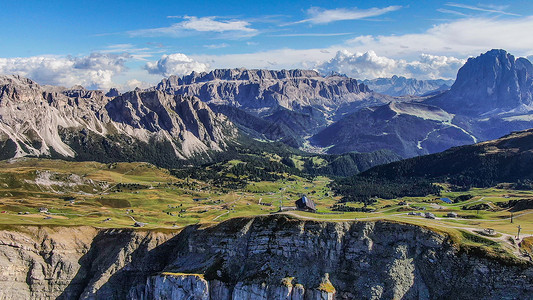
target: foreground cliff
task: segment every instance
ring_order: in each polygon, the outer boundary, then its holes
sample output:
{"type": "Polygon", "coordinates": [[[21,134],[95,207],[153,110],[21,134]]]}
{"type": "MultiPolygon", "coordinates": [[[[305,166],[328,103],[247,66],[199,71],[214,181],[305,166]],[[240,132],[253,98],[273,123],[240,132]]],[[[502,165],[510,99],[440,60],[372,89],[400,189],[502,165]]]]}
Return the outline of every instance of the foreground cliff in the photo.
{"type": "Polygon", "coordinates": [[[0,230],[0,299],[126,299],[387,299],[437,299],[441,298],[462,299],[528,299],[533,293],[533,267],[526,265],[514,265],[458,251],[446,237],[417,226],[385,222],[363,222],[339,223],[296,220],[280,216],[249,219],[234,219],[206,229],[191,226],[175,233],[123,230],[99,230],[87,227],[69,228],[20,227],[0,230]]]}

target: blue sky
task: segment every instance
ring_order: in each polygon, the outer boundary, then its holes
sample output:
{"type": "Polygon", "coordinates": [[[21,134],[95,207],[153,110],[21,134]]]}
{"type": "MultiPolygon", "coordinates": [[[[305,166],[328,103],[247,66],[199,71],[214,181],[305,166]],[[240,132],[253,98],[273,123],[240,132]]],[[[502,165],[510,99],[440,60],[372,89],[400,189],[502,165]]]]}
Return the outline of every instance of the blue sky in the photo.
{"type": "Polygon", "coordinates": [[[503,48],[518,56],[533,56],[533,5],[532,1],[501,1],[490,3],[478,1],[187,1],[5,1],[0,2],[0,38],[3,42],[0,48],[0,73],[9,74],[14,73],[27,76],[41,83],[65,85],[81,84],[91,88],[106,88],[117,86],[123,90],[137,86],[146,87],[171,74],[183,75],[195,71],[207,71],[214,68],[242,67],[279,69],[286,68],[308,68],[317,69],[324,73],[340,72],[359,79],[398,75],[421,78],[453,78],[457,70],[469,56],[474,56],[494,48],[503,48]]]}

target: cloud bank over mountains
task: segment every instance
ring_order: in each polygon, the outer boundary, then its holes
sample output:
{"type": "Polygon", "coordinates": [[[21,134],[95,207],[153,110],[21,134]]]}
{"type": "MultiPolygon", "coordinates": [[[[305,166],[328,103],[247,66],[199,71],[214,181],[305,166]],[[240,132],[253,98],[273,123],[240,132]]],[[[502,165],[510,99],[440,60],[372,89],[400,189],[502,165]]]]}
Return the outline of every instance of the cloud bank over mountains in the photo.
{"type": "Polygon", "coordinates": [[[199,72],[207,72],[209,69],[209,65],[196,61],[182,53],[175,53],[168,55],[163,55],[158,61],[154,62],[149,62],[145,65],[145,69],[151,74],[156,74],[161,75],[167,77],[171,75],[187,75],[194,71],[199,72]]]}
{"type": "Polygon", "coordinates": [[[427,79],[437,79],[441,78],[450,79],[454,78],[458,69],[467,61],[464,59],[460,59],[453,57],[429,55],[430,54],[422,54],[418,60],[408,61],[401,59],[394,59],[378,55],[373,51],[352,54],[346,50],[342,50],[337,52],[334,58],[316,66],[319,71],[324,74],[335,73],[345,74],[351,77],[362,79],[370,79],[382,77],[389,77],[400,74],[403,76],[408,77],[427,79]]]}
{"type": "Polygon", "coordinates": [[[24,76],[32,79],[41,84],[58,85],[68,87],[76,85],[81,85],[90,89],[105,89],[117,86],[113,80],[113,76],[122,72],[126,69],[125,62],[131,58],[129,54],[115,54],[94,53],[83,57],[71,57],[43,56],[8,58],[0,58],[0,74],[15,74],[24,76]]]}

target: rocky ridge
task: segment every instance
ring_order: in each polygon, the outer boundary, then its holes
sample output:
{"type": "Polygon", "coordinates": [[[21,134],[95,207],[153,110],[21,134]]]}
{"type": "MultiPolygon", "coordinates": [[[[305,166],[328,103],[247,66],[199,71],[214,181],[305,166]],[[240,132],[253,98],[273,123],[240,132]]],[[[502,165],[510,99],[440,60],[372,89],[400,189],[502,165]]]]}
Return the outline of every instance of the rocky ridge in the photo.
{"type": "Polygon", "coordinates": [[[13,157],[28,156],[76,157],[93,154],[106,156],[121,155],[127,160],[132,160],[135,156],[128,158],[124,150],[133,145],[150,153],[150,144],[160,146],[171,160],[183,159],[210,151],[221,151],[228,141],[236,136],[236,130],[226,117],[212,112],[208,106],[197,98],[166,94],[159,91],[144,92],[137,90],[120,95],[114,90],[106,94],[101,91],[89,91],[79,87],[68,89],[57,87],[41,86],[28,79],[17,76],[0,76],[0,144],[3,159],[13,157]]]}
{"type": "Polygon", "coordinates": [[[88,227],[57,228],[24,226],[0,230],[0,298],[5,299],[172,299],[284,299],[427,299],[446,298],[477,299],[526,298],[533,293],[533,269],[530,264],[518,265],[458,250],[447,237],[417,226],[386,222],[354,222],[344,223],[305,221],[279,216],[229,220],[213,227],[203,228],[191,226],[177,232],[138,231],[114,229],[96,229],[88,227]]]}
{"type": "Polygon", "coordinates": [[[370,91],[364,84],[358,83],[355,79],[339,76],[321,77],[318,72],[310,70],[283,70],[279,71],[265,70],[231,69],[219,69],[206,73],[193,73],[184,77],[172,76],[161,81],[155,88],[172,94],[189,95],[195,95],[205,102],[220,104],[226,104],[252,110],[265,110],[279,106],[293,110],[308,106],[318,107],[322,109],[331,108],[352,102],[366,100],[370,91]]]}
{"type": "MultiPolygon", "coordinates": [[[[231,69],[219,69],[206,73],[193,73],[184,77],[172,76],[162,80],[154,89],[173,94],[186,95],[194,95],[210,105],[224,105],[234,107],[266,120],[274,118],[281,120],[279,124],[292,128],[294,124],[285,122],[296,118],[305,130],[294,128],[297,134],[303,137],[316,132],[347,113],[352,112],[364,107],[382,104],[394,100],[392,97],[371,92],[368,87],[354,79],[343,76],[335,75],[324,77],[314,70],[283,70],[279,71],[265,70],[231,69]]],[[[239,119],[232,119],[233,122],[240,124],[239,119]]],[[[287,133],[291,139],[291,133],[287,133]]]]}

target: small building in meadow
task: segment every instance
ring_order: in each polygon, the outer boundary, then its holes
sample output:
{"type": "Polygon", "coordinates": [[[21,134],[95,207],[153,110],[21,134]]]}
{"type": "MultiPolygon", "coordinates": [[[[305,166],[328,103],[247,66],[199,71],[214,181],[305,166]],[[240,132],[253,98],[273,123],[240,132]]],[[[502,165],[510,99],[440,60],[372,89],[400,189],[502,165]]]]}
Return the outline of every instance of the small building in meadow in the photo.
{"type": "Polygon", "coordinates": [[[297,209],[300,210],[312,212],[316,212],[316,208],[314,202],[311,200],[305,195],[302,196],[302,197],[295,202],[297,209]]]}
{"type": "Polygon", "coordinates": [[[454,212],[449,212],[447,215],[448,218],[457,218],[458,216],[458,214],[454,212]]]}

